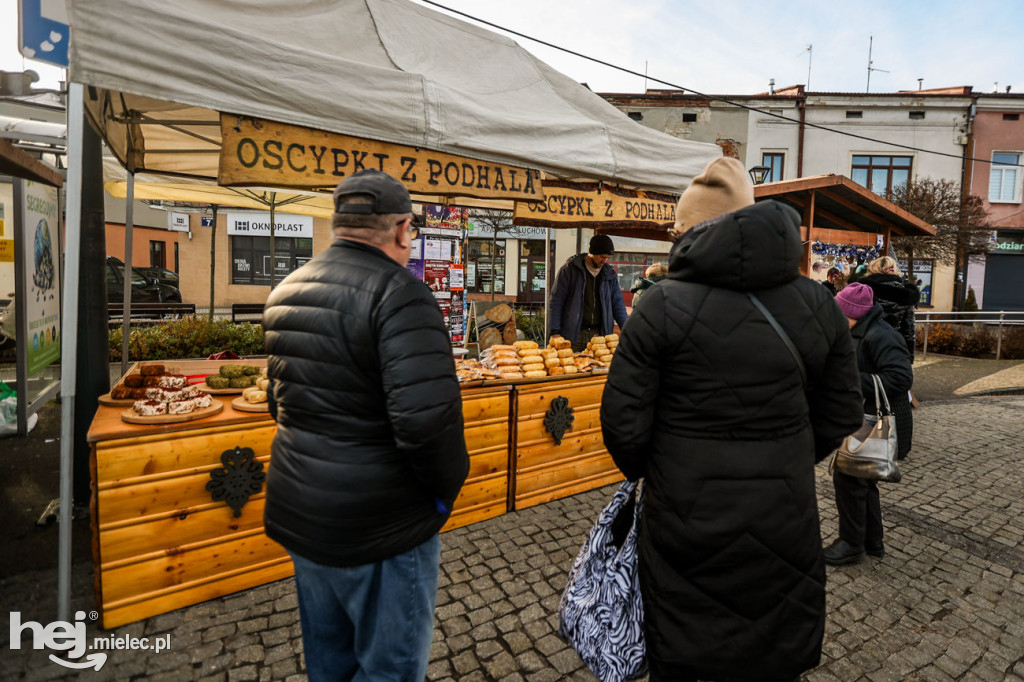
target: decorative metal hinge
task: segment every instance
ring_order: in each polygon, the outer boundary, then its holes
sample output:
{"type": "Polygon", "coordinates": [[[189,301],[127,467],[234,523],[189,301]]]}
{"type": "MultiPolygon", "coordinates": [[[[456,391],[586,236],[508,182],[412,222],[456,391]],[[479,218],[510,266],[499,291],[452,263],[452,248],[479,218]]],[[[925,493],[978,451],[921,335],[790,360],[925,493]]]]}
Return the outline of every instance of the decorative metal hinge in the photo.
{"type": "Polygon", "coordinates": [[[237,447],[222,453],[220,460],[224,467],[210,471],[211,480],[206,483],[206,490],[211,491],[213,501],[224,500],[234,513],[234,517],[239,517],[243,506],[248,502],[250,496],[257,494],[261,491],[266,475],[263,469],[263,463],[257,460],[253,450],[247,447],[243,448],[237,447]]]}
{"type": "Polygon", "coordinates": [[[571,429],[574,418],[573,410],[569,405],[569,400],[567,397],[559,396],[552,400],[550,409],[546,413],[544,421],[545,428],[553,437],[556,445],[560,445],[564,434],[571,429]]]}

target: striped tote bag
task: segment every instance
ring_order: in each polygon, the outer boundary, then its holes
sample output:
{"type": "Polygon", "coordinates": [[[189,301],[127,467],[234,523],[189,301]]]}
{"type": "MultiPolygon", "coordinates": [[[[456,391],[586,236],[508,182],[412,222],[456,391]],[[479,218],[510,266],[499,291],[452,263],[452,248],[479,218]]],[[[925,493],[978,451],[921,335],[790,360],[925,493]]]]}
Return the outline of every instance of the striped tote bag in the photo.
{"type": "Polygon", "coordinates": [[[559,616],[559,633],[579,654],[588,667],[601,682],[621,682],[646,675],[646,659],[643,629],[643,610],[638,579],[638,532],[642,509],[643,494],[642,483],[625,481],[603,510],[574,563],[560,601],[559,616]]]}

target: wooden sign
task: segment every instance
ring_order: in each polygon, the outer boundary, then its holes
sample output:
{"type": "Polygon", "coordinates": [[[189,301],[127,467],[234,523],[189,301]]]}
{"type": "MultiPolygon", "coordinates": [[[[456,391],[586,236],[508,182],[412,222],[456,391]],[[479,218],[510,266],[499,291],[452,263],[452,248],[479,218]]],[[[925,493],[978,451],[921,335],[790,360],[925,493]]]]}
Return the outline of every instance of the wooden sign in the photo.
{"type": "Polygon", "coordinates": [[[513,221],[517,225],[532,225],[546,227],[644,227],[669,228],[675,221],[675,210],[678,197],[664,193],[623,188],[599,183],[575,183],[553,180],[543,180],[544,201],[531,204],[516,202],[513,221]]]}
{"type": "Polygon", "coordinates": [[[219,166],[218,183],[223,186],[259,186],[305,188],[333,188],[345,177],[364,169],[374,169],[386,172],[404,184],[412,194],[463,196],[494,199],[512,199],[525,202],[542,200],[543,194],[539,171],[453,155],[421,148],[376,141],[264,120],[221,114],[222,143],[219,166]]]}

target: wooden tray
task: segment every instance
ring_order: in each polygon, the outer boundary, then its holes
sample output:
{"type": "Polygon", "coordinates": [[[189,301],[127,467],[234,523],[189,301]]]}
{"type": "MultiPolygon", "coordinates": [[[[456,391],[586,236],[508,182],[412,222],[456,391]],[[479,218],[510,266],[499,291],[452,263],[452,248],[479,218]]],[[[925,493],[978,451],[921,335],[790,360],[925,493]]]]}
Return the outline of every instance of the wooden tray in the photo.
{"type": "Polygon", "coordinates": [[[261,403],[251,403],[241,396],[234,398],[231,402],[231,406],[236,410],[247,412],[256,412],[269,413],[269,404],[265,401],[261,403]]]}
{"type": "Polygon", "coordinates": [[[193,385],[203,392],[213,395],[222,395],[241,394],[244,389],[242,388],[225,388],[219,389],[211,387],[204,382],[201,382],[193,385]]]}
{"type": "Polygon", "coordinates": [[[98,397],[99,404],[114,407],[125,407],[132,406],[136,400],[131,398],[121,399],[113,399],[109,392],[98,397]]]}
{"type": "Polygon", "coordinates": [[[165,424],[191,421],[205,418],[217,414],[223,410],[224,404],[218,400],[214,400],[211,406],[194,411],[187,414],[174,415],[168,414],[145,416],[140,415],[131,408],[124,410],[121,414],[121,419],[128,423],[153,425],[154,424],[165,424]]]}

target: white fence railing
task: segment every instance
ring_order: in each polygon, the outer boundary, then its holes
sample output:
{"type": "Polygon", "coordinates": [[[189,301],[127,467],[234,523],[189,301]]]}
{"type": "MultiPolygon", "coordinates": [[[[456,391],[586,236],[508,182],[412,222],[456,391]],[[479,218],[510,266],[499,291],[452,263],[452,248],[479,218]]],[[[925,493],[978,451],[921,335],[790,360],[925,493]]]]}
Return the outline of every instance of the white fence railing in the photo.
{"type": "Polygon", "coordinates": [[[916,311],[915,318],[918,325],[924,325],[923,356],[927,356],[930,328],[932,324],[948,323],[967,324],[979,324],[996,328],[996,359],[1001,359],[1003,328],[1024,325],[1024,311],[956,311],[942,312],[916,311]]]}

